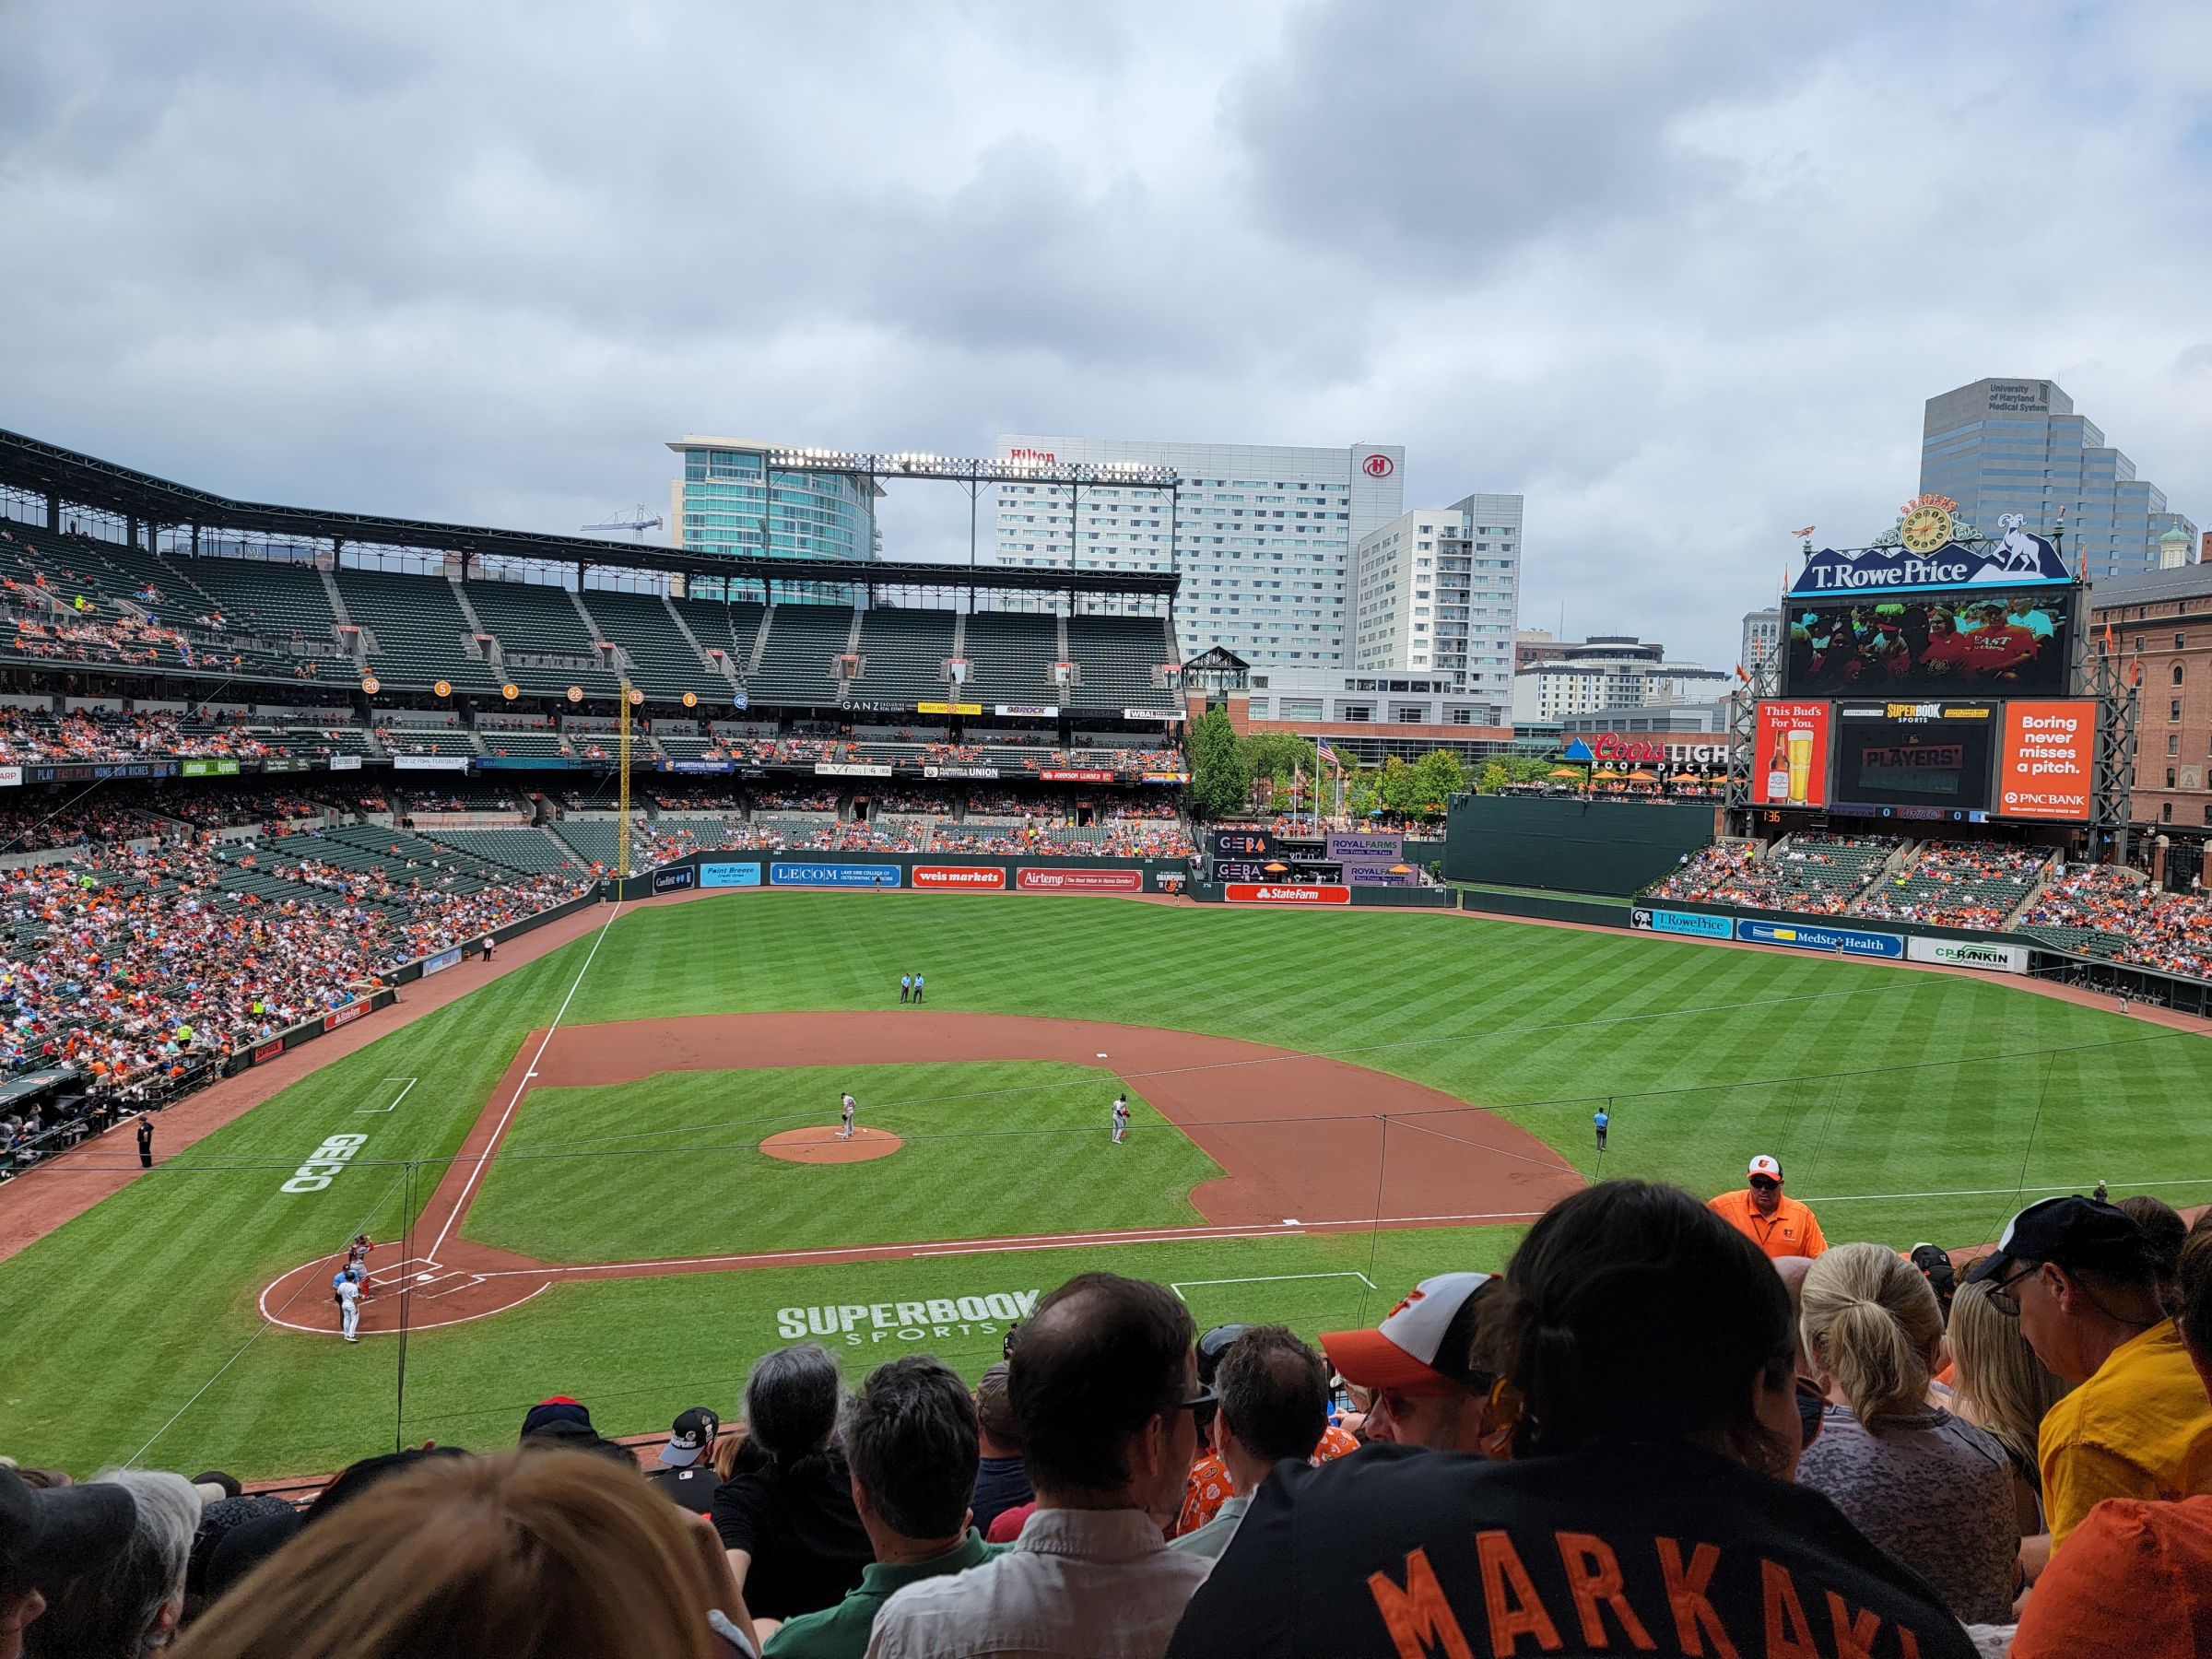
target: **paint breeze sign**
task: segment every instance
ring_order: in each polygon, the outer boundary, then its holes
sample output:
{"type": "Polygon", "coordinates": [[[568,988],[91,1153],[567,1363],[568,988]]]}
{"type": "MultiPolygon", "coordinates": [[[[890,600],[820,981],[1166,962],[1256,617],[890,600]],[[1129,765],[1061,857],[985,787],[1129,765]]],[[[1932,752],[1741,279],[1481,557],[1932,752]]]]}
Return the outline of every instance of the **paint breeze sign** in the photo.
{"type": "Polygon", "coordinates": [[[1041,1297],[1041,1288],[903,1301],[794,1306],[777,1309],[777,1331],[780,1340],[792,1341],[810,1337],[841,1339],[846,1346],[862,1347],[890,1341],[918,1342],[957,1335],[999,1334],[1013,1322],[1030,1317],[1041,1297]]]}

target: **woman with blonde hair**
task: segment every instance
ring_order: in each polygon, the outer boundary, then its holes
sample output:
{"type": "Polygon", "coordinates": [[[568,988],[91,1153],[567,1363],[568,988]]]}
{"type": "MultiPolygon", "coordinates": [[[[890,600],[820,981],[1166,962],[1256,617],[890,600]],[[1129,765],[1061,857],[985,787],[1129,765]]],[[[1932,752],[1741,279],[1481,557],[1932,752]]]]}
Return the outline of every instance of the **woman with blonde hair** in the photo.
{"type": "Polygon", "coordinates": [[[1874,1542],[1897,1560],[1919,1571],[1959,1620],[1969,1623],[2009,1623],[2018,1547],[2006,1454],[1994,1436],[1927,1402],[1931,1377],[1941,1350],[1944,1324],[1936,1293],[1917,1268],[1886,1246],[1854,1242],[1832,1248],[1814,1261],[1804,1277],[1800,1327],[1805,1359],[1828,1397],[1821,1432],[1799,1460],[1797,1482],[1824,1493],[1874,1542]]]}
{"type": "Polygon", "coordinates": [[[211,1607],[177,1647],[177,1659],[747,1659],[759,1647],[711,1526],[655,1492],[641,1477],[590,1453],[525,1445],[492,1458],[436,1458],[379,1483],[302,1531],[211,1607]]]}
{"type": "Polygon", "coordinates": [[[2042,1418],[2073,1386],[2043,1367],[2020,1332],[2018,1313],[2006,1312],[1987,1283],[1960,1285],[1954,1300],[1948,1335],[1954,1369],[1952,1391],[1956,1414],[1992,1434],[2005,1449],[2011,1469],[2017,1526],[2024,1538],[2043,1531],[2037,1437],[2042,1418]]]}

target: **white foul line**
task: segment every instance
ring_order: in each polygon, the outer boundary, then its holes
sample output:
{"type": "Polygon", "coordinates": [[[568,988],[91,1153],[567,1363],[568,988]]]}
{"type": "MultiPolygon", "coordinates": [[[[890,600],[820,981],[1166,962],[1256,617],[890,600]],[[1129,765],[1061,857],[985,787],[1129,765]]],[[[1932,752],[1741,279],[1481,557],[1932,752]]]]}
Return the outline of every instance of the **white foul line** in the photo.
{"type": "Polygon", "coordinates": [[[1373,1282],[1362,1272],[1356,1270],[1282,1275],[1255,1276],[1194,1281],[1172,1281],[1170,1287],[1181,1299],[1183,1289],[1213,1286],[1320,1279],[1346,1277],[1357,1278],[1371,1291],[1375,1288],[1373,1282]]]}
{"type": "Polygon", "coordinates": [[[434,1259],[457,1218],[464,1213],[473,1188],[500,1141],[506,1126],[550,1041],[584,978],[609,927],[620,912],[619,899],[600,930],[586,958],[530,1064],[524,1078],[520,1080],[481,1157],[474,1161],[461,1194],[457,1197],[442,1229],[427,1253],[434,1259]]]}
{"type": "MultiPolygon", "coordinates": [[[[356,1115],[393,1112],[419,1079],[410,1077],[404,1079],[405,1086],[388,1105],[379,1108],[356,1108],[356,1115]]],[[[400,1080],[395,1078],[385,1078],[386,1082],[400,1080]]]]}

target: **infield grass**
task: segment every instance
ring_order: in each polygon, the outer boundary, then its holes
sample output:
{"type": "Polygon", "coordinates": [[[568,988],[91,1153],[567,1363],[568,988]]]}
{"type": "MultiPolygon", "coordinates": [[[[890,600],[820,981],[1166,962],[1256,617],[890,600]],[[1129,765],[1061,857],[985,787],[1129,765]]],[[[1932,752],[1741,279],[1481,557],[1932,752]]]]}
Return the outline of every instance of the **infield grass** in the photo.
{"type": "MultiPolygon", "coordinates": [[[[0,1453],[82,1471],[115,1460],[262,1474],[322,1470],[404,1437],[485,1444],[510,1439],[526,1404],[557,1390],[587,1397],[604,1431],[659,1429],[689,1404],[730,1408],[747,1364],[784,1339],[781,1310],[1042,1289],[1092,1265],[1182,1282],[1202,1323],[1261,1312],[1307,1331],[1376,1318],[1417,1277],[1450,1267],[1500,1265],[1517,1234],[1503,1228],[1018,1252],[558,1286],[510,1314],[409,1337],[403,1407],[394,1339],[354,1346],[265,1326],[254,1305],[261,1286],[366,1226],[385,1239],[424,1201],[526,1033],[547,1025],[573,989],[565,1024],[713,1012],[895,1007],[898,973],[921,968],[937,1006],[1188,1029],[1341,1057],[1437,1088],[1520,1123],[1589,1174],[1653,1176],[1707,1194],[1737,1184],[1752,1151],[1783,1158],[1792,1193],[1814,1202],[1829,1238],[1968,1244],[1991,1239],[2023,1195],[2110,1182],[2183,1205],[2212,1200],[2212,1042],[1983,979],[1425,912],[1296,913],[1059,898],[770,892],[724,896],[638,912],[316,1073],[0,1266],[0,1453]],[[324,1192],[285,1194],[280,1185],[327,1134],[368,1135],[354,1162],[324,1192]],[[1599,1168],[1588,1117],[1600,1100],[1612,1105],[1611,1148],[1599,1168]]],[[[791,1164],[756,1172],[684,1142],[591,1173],[596,1205],[627,1204],[619,1235],[669,1254],[718,1205],[733,1230],[811,1171],[791,1164]]],[[[1011,1227],[974,1163],[921,1185],[910,1218],[935,1239],[1081,1227],[1065,1181],[1042,1180],[1011,1227]]],[[[559,1194],[520,1161],[493,1167],[480,1214],[518,1229],[559,1194]]],[[[877,1337],[835,1345],[859,1364],[891,1343],[939,1352],[971,1374],[998,1352],[998,1332],[877,1337]]],[[[850,1239],[884,1235],[866,1208],[818,1202],[782,1224],[850,1239]]],[[[532,1100],[511,1134],[556,1138],[532,1100]]],[[[1420,1135],[1390,1133],[1385,1156],[1419,1156],[1420,1135]]],[[[1102,1116],[1096,1081],[1081,1110],[1102,1116]]],[[[135,1164],[126,1140],[104,1157],[135,1164]]]]}

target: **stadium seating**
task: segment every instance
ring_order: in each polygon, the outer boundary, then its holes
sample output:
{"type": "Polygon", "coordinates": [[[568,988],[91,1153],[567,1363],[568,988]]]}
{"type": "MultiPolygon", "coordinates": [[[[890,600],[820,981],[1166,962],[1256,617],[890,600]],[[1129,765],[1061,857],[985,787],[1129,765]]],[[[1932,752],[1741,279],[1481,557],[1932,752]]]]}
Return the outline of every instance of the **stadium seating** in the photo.
{"type": "Polygon", "coordinates": [[[748,681],[748,692],[756,702],[830,705],[840,701],[841,688],[835,673],[835,660],[846,652],[855,613],[848,606],[784,604],[776,606],[760,664],[748,681]]]}
{"type": "Polygon", "coordinates": [[[1929,841],[1918,848],[1903,868],[1873,885],[1853,908],[1855,914],[1963,928],[1997,929],[2033,888],[2048,861],[2047,849],[2009,847],[1995,843],[1929,841]]]}
{"type": "Polygon", "coordinates": [[[943,663],[952,656],[957,616],[949,611],[878,607],[865,612],[860,651],[865,660],[862,677],[852,695],[861,701],[899,703],[948,700],[956,690],[942,678],[943,663]]]}
{"type": "Polygon", "coordinates": [[[619,644],[630,658],[632,681],[655,700],[675,700],[687,691],[718,706],[727,700],[730,686],[724,677],[707,666],[681,634],[666,603],[657,594],[595,589],[582,594],[586,608],[604,631],[604,637],[619,644]]]}
{"type": "Polygon", "coordinates": [[[600,700],[615,696],[618,677],[602,665],[595,641],[565,588],[496,580],[477,580],[465,584],[465,594],[484,627],[501,644],[501,667],[509,681],[529,692],[559,697],[571,685],[600,700]],[[558,656],[567,662],[554,665],[519,663],[517,656],[558,656]]]}
{"type": "Polygon", "coordinates": [[[1842,914],[1905,842],[1900,838],[1880,836],[1851,837],[1803,834],[1791,837],[1770,852],[1755,842],[1727,842],[1704,849],[1687,865],[1651,888],[1652,898],[1704,901],[1822,915],[1842,914]]]}
{"type": "Polygon", "coordinates": [[[965,629],[964,653],[970,664],[966,700],[988,706],[997,702],[1053,706],[1065,701],[1062,690],[1052,683],[1053,665],[1059,658],[1059,618],[1050,615],[978,610],[968,617],[965,629]]]}
{"type": "Polygon", "coordinates": [[[369,659],[371,672],[392,686],[424,690],[442,678],[462,692],[495,693],[500,681],[470,641],[474,630],[453,596],[452,584],[443,580],[342,568],[333,574],[351,621],[371,632],[376,645],[369,659]]]}
{"type": "Polygon", "coordinates": [[[1066,618],[1069,656],[1077,667],[1077,684],[1065,702],[1078,708],[1108,710],[1129,708],[1170,710],[1178,706],[1178,692],[1171,687],[1154,682],[1154,670],[1172,659],[1172,645],[1162,618],[1077,615],[1066,618]]]}
{"type": "Polygon", "coordinates": [[[725,605],[719,602],[687,600],[677,605],[677,613],[704,650],[721,649],[741,680],[748,674],[767,607],[758,602],[743,601],[725,605]]]}
{"type": "Polygon", "coordinates": [[[535,827],[477,829],[434,829],[422,832],[425,840],[486,864],[525,875],[548,873],[578,865],[575,853],[535,827]]]}

